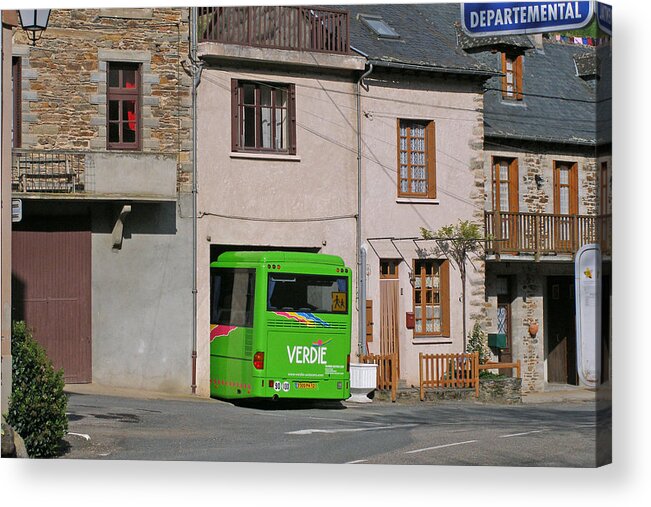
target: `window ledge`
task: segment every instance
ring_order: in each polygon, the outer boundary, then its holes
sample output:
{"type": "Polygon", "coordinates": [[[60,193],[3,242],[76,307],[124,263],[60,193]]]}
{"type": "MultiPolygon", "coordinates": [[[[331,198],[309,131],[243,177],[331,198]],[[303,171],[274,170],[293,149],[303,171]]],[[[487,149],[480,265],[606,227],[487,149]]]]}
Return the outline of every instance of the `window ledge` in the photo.
{"type": "Polygon", "coordinates": [[[417,345],[440,344],[448,344],[452,343],[452,338],[447,336],[424,336],[420,337],[412,337],[412,344],[417,345]]]}
{"type": "Polygon", "coordinates": [[[508,99],[501,98],[501,104],[511,107],[514,107],[527,108],[527,105],[524,100],[508,99]]]}
{"type": "Polygon", "coordinates": [[[439,205],[440,203],[439,199],[421,198],[415,198],[399,197],[395,199],[397,204],[416,204],[435,205],[439,205]]]}
{"type": "Polygon", "coordinates": [[[300,162],[301,160],[300,156],[296,155],[283,154],[269,153],[259,153],[237,152],[230,152],[229,157],[235,159],[267,160],[283,161],[300,162]]]}

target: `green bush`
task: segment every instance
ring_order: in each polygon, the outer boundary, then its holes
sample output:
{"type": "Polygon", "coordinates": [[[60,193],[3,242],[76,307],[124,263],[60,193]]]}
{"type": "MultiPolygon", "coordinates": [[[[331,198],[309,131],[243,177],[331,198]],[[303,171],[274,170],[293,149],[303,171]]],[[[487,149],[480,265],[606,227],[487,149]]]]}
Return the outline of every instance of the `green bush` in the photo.
{"type": "Polygon", "coordinates": [[[480,379],[491,380],[499,380],[508,378],[510,378],[502,374],[497,374],[489,371],[483,370],[481,370],[479,376],[480,379]]]}
{"type": "Polygon", "coordinates": [[[63,391],[64,384],[63,370],[55,371],[43,348],[33,339],[32,334],[24,322],[14,322],[12,330],[12,348],[13,364],[12,371],[13,381],[7,421],[24,440],[29,457],[52,457],[61,454],[63,438],[68,428],[67,411],[67,399],[63,391]]]}

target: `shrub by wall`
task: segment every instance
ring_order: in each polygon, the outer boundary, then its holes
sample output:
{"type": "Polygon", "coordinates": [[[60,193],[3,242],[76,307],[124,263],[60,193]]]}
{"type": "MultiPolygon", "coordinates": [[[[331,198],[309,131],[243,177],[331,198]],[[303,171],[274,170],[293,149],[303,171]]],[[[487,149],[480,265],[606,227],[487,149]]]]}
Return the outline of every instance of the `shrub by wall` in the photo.
{"type": "Polygon", "coordinates": [[[24,322],[15,322],[12,328],[12,348],[13,364],[12,373],[13,381],[7,421],[24,440],[29,457],[51,457],[59,455],[62,451],[63,438],[68,430],[67,409],[67,399],[63,391],[64,384],[63,370],[55,371],[44,349],[33,338],[31,332],[24,322]]]}

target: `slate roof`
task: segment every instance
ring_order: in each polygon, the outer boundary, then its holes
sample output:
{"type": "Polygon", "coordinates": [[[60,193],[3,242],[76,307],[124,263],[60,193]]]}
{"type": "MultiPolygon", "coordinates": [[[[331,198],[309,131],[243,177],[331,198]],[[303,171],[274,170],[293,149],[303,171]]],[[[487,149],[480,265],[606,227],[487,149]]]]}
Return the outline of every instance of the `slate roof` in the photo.
{"type": "Polygon", "coordinates": [[[403,4],[347,5],[350,16],[351,46],[365,54],[374,65],[401,66],[433,71],[475,74],[487,78],[484,104],[485,136],[542,142],[565,143],[589,146],[611,142],[611,86],[610,47],[599,48],[548,41],[539,50],[528,35],[471,38],[460,30],[460,4],[403,4]],[[493,52],[494,47],[502,50],[506,45],[524,54],[523,69],[524,100],[518,102],[501,100],[501,65],[499,52],[493,52]],[[400,39],[381,39],[359,20],[359,14],[379,16],[400,34],[400,39]]]}
{"type": "MultiPolygon", "coordinates": [[[[525,52],[523,63],[523,87],[524,97],[522,101],[502,100],[500,78],[493,78],[486,82],[487,90],[484,97],[485,137],[511,138],[535,141],[589,145],[610,143],[610,77],[609,55],[604,55],[607,61],[600,66],[598,81],[594,81],[595,75],[579,75],[575,61],[583,62],[582,67],[589,65],[596,68],[597,48],[578,45],[543,42],[543,50],[530,50],[525,52]],[[600,118],[597,122],[597,108],[598,100],[600,105],[600,118]]],[[[500,68],[499,53],[482,52],[473,56],[494,68],[500,68]]]]}
{"type": "Polygon", "coordinates": [[[349,11],[351,46],[365,55],[374,65],[401,66],[439,72],[471,74],[487,77],[494,74],[495,70],[487,67],[458,46],[455,27],[449,21],[459,16],[459,4],[379,4],[377,5],[346,5],[345,8],[349,11]],[[380,17],[400,35],[400,39],[388,39],[380,38],[360,20],[359,16],[363,14],[380,17]]]}

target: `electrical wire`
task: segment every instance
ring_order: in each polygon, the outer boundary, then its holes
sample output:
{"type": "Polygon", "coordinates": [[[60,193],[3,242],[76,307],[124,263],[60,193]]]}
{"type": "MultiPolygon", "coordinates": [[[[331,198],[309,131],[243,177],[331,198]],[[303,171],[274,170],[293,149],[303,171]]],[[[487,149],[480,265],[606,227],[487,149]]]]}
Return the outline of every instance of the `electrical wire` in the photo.
{"type": "Polygon", "coordinates": [[[296,218],[290,218],[286,219],[266,217],[256,217],[232,215],[223,214],[211,212],[201,212],[198,217],[208,216],[212,216],[220,218],[245,221],[279,223],[302,223],[332,221],[351,219],[356,219],[358,214],[352,214],[335,216],[296,218]]]}
{"type": "MultiPolygon", "coordinates": [[[[373,100],[446,110],[460,111],[477,114],[482,112],[482,108],[468,108],[431,104],[421,102],[396,99],[385,97],[366,97],[373,100]]],[[[351,152],[356,153],[355,147],[347,145],[331,137],[326,136],[305,123],[297,121],[297,126],[329,143],[336,145],[351,152]]],[[[456,200],[479,210],[484,210],[483,199],[481,204],[459,195],[438,184],[436,190],[456,200]]],[[[354,93],[345,91],[325,88],[322,84],[320,87],[305,84],[301,84],[302,88],[312,89],[327,93],[354,96],[354,93]]],[[[364,159],[373,163],[385,171],[397,175],[397,168],[382,164],[379,160],[368,155],[362,154],[364,159]]],[[[285,89],[282,86],[260,80],[245,73],[243,78],[251,82],[264,85],[277,90],[285,89]]],[[[210,74],[205,77],[206,80],[230,93],[230,86],[220,81],[210,74]]],[[[467,169],[467,163],[442,150],[437,147],[437,154],[440,153],[459,163],[462,169],[467,169]]],[[[394,118],[386,112],[378,112],[368,110],[364,112],[376,118],[394,118]]],[[[438,157],[437,165],[442,165],[455,170],[459,169],[443,162],[438,157]]],[[[570,100],[565,97],[559,97],[530,94],[532,96],[570,100]]],[[[512,149],[509,145],[491,142],[492,146],[501,147],[512,149]]],[[[509,117],[510,122],[526,125],[531,122],[514,120],[509,117]]],[[[302,115],[317,116],[310,111],[299,110],[302,115]]],[[[540,119],[551,120],[552,117],[537,116],[533,119],[530,114],[531,120],[540,119]]],[[[435,117],[434,122],[443,119],[453,119],[459,122],[459,118],[451,118],[435,117]]],[[[327,121],[336,128],[344,128],[339,124],[333,121],[327,121]]],[[[388,140],[377,137],[373,137],[378,141],[391,144],[388,140]]],[[[501,91],[501,89],[487,88],[482,92],[493,91],[501,91]]],[[[342,109],[352,110],[354,108],[341,105],[342,109]]],[[[476,117],[464,121],[478,122],[476,117]]],[[[588,102],[578,98],[576,102],[588,102]]],[[[224,217],[231,217],[225,214],[224,217]]]]}

